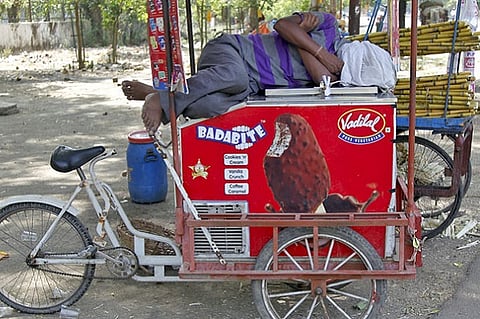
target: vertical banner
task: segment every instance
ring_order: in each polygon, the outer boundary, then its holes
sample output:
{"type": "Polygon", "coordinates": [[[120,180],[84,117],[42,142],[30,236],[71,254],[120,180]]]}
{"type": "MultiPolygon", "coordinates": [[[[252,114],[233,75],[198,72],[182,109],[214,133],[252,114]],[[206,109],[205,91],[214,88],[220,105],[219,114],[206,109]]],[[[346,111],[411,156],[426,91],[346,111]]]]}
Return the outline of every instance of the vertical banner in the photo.
{"type": "MultiPolygon", "coordinates": [[[[468,23],[470,27],[474,33],[477,29],[478,19],[479,12],[478,7],[476,0],[462,0],[461,2],[460,19],[468,23]]],[[[475,51],[468,51],[463,53],[463,70],[470,72],[474,77],[475,73],[475,51]]],[[[471,81],[470,88],[475,93],[475,81],[471,81]]]]}
{"type": "Polygon", "coordinates": [[[394,64],[397,71],[401,70],[400,69],[400,60],[399,37],[399,0],[389,0],[388,5],[388,15],[389,21],[388,25],[389,33],[388,31],[389,37],[389,47],[394,64]]]}
{"type": "Polygon", "coordinates": [[[153,85],[154,88],[160,90],[177,90],[184,93],[188,93],[188,89],[183,68],[179,25],[177,0],[170,0],[170,8],[162,8],[162,0],[147,0],[148,26],[148,37],[151,66],[153,85]],[[165,13],[170,17],[170,29],[172,48],[171,53],[173,64],[172,84],[168,84],[167,67],[167,58],[164,22],[163,18],[165,13]]]}

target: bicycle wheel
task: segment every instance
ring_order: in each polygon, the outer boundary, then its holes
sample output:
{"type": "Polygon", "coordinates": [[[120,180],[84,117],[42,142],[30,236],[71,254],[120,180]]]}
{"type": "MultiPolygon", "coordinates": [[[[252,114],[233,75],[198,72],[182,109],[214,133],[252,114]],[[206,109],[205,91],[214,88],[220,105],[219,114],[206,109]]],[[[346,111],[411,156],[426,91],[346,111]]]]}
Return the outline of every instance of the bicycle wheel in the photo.
{"type": "MultiPolygon", "coordinates": [[[[452,183],[452,175],[447,173],[453,169],[453,162],[451,158],[442,148],[430,141],[424,138],[415,136],[414,177],[414,185],[438,187],[449,187],[452,183]]],[[[461,205],[462,193],[461,186],[453,196],[445,197],[425,195],[415,196],[415,202],[422,215],[422,238],[432,238],[444,231],[452,222],[456,216],[461,205]]],[[[408,143],[408,136],[402,135],[397,137],[396,141],[397,145],[397,173],[406,180],[407,175],[408,143]]]]}
{"type": "MultiPolygon", "coordinates": [[[[258,311],[262,318],[330,318],[374,318],[386,297],[386,280],[365,279],[326,280],[326,292],[318,291],[312,294],[310,281],[302,280],[252,280],[252,294],[258,311]]],[[[319,228],[319,253],[318,262],[321,269],[328,270],[333,273],[337,270],[347,269],[378,270],[383,269],[383,262],[375,250],[366,239],[351,229],[346,227],[336,228],[319,228]]],[[[314,265],[312,229],[302,228],[288,228],[279,233],[279,269],[312,270],[314,265]]],[[[271,270],[273,261],[273,244],[272,239],[262,250],[257,258],[255,270],[271,270]]]]}
{"type": "MultiPolygon", "coordinates": [[[[455,140],[455,135],[447,134],[449,135],[441,134],[433,134],[428,131],[417,131],[416,135],[421,134],[420,136],[432,142],[438,146],[442,149],[449,155],[452,160],[454,156],[455,140]]],[[[462,198],[466,194],[470,186],[472,175],[472,168],[471,161],[469,161],[466,173],[461,177],[462,193],[462,198]]]]}
{"type": "MultiPolygon", "coordinates": [[[[0,260],[0,300],[13,308],[25,313],[43,314],[56,312],[60,310],[62,305],[71,305],[81,298],[89,286],[94,276],[95,265],[53,264],[37,266],[28,264],[28,255],[45,233],[60,211],[59,208],[46,204],[30,202],[24,202],[7,206],[0,210],[0,249],[8,255],[0,260]]],[[[76,217],[66,212],[50,237],[36,256],[46,256],[52,254],[78,253],[93,243],[86,229],[76,217]]]]}

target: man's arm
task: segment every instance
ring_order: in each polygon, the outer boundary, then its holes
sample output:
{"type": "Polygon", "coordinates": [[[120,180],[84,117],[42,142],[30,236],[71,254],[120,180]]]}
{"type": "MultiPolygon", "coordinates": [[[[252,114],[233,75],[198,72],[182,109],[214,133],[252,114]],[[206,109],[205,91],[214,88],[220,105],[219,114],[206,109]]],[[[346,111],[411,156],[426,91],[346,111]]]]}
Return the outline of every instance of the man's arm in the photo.
{"type": "Polygon", "coordinates": [[[319,84],[322,80],[322,75],[330,76],[332,83],[340,79],[338,73],[336,74],[331,73],[318,59],[308,52],[302,49],[298,48],[299,53],[301,57],[305,67],[315,84],[319,84]]]}
{"type": "Polygon", "coordinates": [[[295,14],[291,16],[279,19],[274,27],[280,36],[285,40],[298,48],[305,66],[315,82],[319,79],[317,76],[319,64],[320,64],[329,71],[329,75],[339,74],[343,66],[343,62],[337,57],[326,50],[311,38],[307,33],[318,27],[319,23],[318,17],[311,13],[306,12],[301,14],[295,14]],[[315,59],[320,63],[315,63],[315,59]]]}

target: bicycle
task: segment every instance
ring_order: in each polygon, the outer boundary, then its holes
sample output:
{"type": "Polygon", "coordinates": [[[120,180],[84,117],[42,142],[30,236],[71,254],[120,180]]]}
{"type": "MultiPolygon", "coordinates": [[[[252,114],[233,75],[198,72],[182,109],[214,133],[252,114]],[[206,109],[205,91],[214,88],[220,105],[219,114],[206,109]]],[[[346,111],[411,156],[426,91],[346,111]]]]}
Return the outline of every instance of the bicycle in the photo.
{"type": "Polygon", "coordinates": [[[52,198],[35,195],[18,196],[5,200],[0,207],[0,237],[1,249],[6,251],[1,260],[0,274],[3,280],[0,286],[0,300],[13,308],[26,313],[45,314],[59,311],[61,307],[71,305],[82,297],[95,277],[95,269],[97,265],[105,265],[113,278],[134,278],[140,281],[175,280],[174,276],[167,279],[164,269],[165,264],[177,269],[181,264],[181,252],[176,243],[170,238],[143,232],[135,229],[130,222],[118,199],[110,187],[95,175],[95,164],[118,153],[114,150],[108,151],[102,146],[76,150],[66,146],[58,146],[52,154],[50,165],[56,170],[64,173],[76,171],[80,180],[68,201],[63,204],[52,198]],[[77,217],[78,211],[71,205],[82,191],[86,192],[98,218],[96,230],[97,235],[92,238],[87,229],[77,217]],[[135,237],[135,251],[121,245],[107,218],[108,214],[113,211],[118,214],[127,228],[135,237]],[[152,240],[168,246],[173,253],[166,256],[144,256],[144,240],[152,240]],[[151,276],[137,276],[137,271],[141,265],[150,265],[154,271],[151,276]],[[81,167],[88,163],[89,179],[81,167]],[[112,245],[107,247],[107,238],[112,245]]]}
{"type": "MultiPolygon", "coordinates": [[[[433,189],[442,187],[446,188],[453,184],[452,179],[453,161],[449,155],[441,148],[429,140],[416,135],[415,140],[415,184],[424,186],[426,190],[419,192],[415,196],[415,203],[420,210],[423,218],[422,229],[422,237],[427,239],[432,238],[442,233],[453,221],[457,215],[461,206],[462,196],[462,190],[460,187],[452,196],[440,196],[429,192],[429,187],[433,189]]],[[[406,180],[407,174],[408,135],[398,135],[396,141],[398,174],[406,180]]]]}

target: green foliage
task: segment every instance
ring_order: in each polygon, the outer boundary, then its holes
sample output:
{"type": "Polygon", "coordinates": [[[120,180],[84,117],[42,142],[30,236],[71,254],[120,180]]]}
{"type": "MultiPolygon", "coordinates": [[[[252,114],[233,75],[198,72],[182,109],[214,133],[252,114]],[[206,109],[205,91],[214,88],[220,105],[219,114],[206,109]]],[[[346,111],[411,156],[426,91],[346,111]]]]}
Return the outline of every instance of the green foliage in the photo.
{"type": "Polygon", "coordinates": [[[123,13],[128,9],[129,5],[128,0],[105,0],[99,4],[102,12],[103,22],[104,26],[111,29],[115,22],[119,20],[123,13]]]}
{"type": "Polygon", "coordinates": [[[8,57],[13,54],[13,50],[9,48],[5,48],[0,51],[0,57],[8,57]]]}
{"type": "Polygon", "coordinates": [[[299,11],[308,11],[310,4],[310,0],[284,0],[280,2],[275,2],[272,6],[263,11],[267,20],[273,18],[279,18],[290,15],[294,12],[299,11]]]}
{"type": "Polygon", "coordinates": [[[0,3],[0,8],[4,9],[9,8],[13,6],[19,6],[21,7],[26,5],[27,4],[27,0],[2,0],[0,3]]]}
{"type": "Polygon", "coordinates": [[[20,14],[20,10],[24,7],[27,0],[2,0],[2,2],[0,2],[0,12],[2,15],[5,11],[7,14],[9,23],[10,22],[19,22],[20,14]]]}
{"type": "Polygon", "coordinates": [[[224,0],[211,0],[210,3],[212,10],[219,16],[221,16],[223,8],[229,4],[232,12],[244,11],[244,14],[248,14],[248,8],[257,8],[261,10],[265,16],[266,19],[277,18],[289,15],[293,12],[298,11],[307,11],[310,5],[310,0],[283,0],[279,1],[271,0],[230,0],[232,1],[224,0]]]}
{"type": "Polygon", "coordinates": [[[32,20],[35,21],[42,20],[49,21],[51,16],[51,12],[60,12],[60,9],[63,3],[57,0],[37,0],[35,1],[30,1],[31,7],[29,8],[32,16],[32,20]]]}
{"type": "Polygon", "coordinates": [[[115,23],[119,21],[134,21],[132,20],[142,21],[146,23],[147,18],[146,7],[146,2],[143,0],[102,0],[99,5],[101,9],[102,13],[103,20],[104,26],[108,28],[112,28],[115,23]]]}

